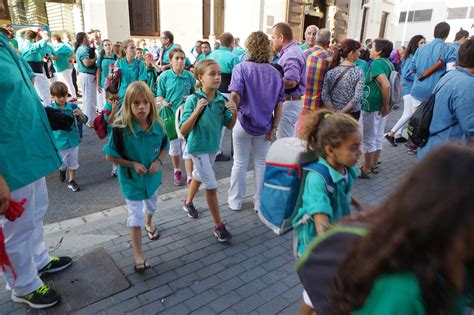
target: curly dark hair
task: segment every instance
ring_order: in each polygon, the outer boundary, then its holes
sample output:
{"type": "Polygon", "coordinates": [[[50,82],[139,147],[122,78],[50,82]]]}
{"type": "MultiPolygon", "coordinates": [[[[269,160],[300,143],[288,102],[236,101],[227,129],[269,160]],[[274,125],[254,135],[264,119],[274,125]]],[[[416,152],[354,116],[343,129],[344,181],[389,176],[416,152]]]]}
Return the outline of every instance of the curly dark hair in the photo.
{"type": "Polygon", "coordinates": [[[416,51],[419,47],[419,44],[420,40],[424,39],[424,36],[420,35],[416,35],[411,38],[405,51],[403,57],[403,59],[407,59],[410,55],[414,55],[416,51]]]}
{"type": "Polygon", "coordinates": [[[446,144],[436,149],[411,171],[405,182],[376,210],[380,215],[367,236],[360,239],[354,244],[343,262],[339,267],[334,289],[333,302],[333,315],[348,314],[362,307],[370,293],[375,280],[381,275],[409,269],[417,276],[422,292],[427,315],[447,314],[448,308],[452,306],[454,296],[463,292],[465,284],[465,266],[472,267],[472,256],[474,217],[472,174],[474,174],[474,148],[457,144],[446,144]]]}

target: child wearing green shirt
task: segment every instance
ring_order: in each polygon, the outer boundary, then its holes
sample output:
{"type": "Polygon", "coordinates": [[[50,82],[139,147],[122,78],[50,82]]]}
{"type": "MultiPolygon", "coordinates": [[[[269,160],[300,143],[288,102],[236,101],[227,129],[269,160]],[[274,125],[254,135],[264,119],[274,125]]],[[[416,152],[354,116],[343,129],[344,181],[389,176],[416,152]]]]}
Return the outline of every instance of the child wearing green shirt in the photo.
{"type": "Polygon", "coordinates": [[[77,106],[75,106],[71,103],[66,102],[66,98],[68,94],[67,86],[62,82],[57,81],[50,85],[50,91],[53,102],[52,107],[61,111],[70,116],[74,116],[76,122],[71,131],[57,130],[53,131],[53,135],[55,139],[56,146],[60,152],[63,162],[59,172],[60,181],[63,182],[66,180],[66,175],[68,175],[68,188],[75,192],[80,191],[80,186],[75,182],[77,168],[79,168],[78,159],[79,144],[80,140],[79,131],[77,128],[77,118],[84,124],[86,123],[88,119],[77,106]]]}

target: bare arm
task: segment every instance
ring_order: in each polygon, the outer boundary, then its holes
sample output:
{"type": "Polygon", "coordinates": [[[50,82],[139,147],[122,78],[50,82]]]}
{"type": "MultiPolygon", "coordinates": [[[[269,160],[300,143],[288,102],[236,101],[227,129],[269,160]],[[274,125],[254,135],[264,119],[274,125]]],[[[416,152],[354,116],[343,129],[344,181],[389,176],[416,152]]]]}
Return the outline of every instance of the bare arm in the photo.
{"type": "Polygon", "coordinates": [[[185,121],[183,123],[180,128],[181,133],[185,136],[185,135],[189,134],[194,127],[195,124],[199,116],[204,109],[208,104],[207,100],[203,98],[198,101],[196,107],[190,117],[185,121]]]}
{"type": "Polygon", "coordinates": [[[323,233],[330,228],[329,219],[329,217],[325,214],[314,214],[313,217],[314,222],[316,229],[317,234],[319,235],[323,233]]]}
{"type": "Polygon", "coordinates": [[[232,101],[236,104],[237,108],[240,103],[240,96],[237,92],[233,91],[232,91],[230,96],[230,100],[232,101]]]}

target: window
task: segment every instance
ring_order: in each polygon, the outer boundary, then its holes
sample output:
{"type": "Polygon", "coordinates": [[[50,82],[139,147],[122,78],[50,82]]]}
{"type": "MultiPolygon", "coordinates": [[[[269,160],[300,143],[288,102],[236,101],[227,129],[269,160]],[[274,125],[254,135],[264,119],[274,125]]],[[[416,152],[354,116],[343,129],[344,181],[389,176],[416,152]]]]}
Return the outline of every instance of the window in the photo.
{"type": "Polygon", "coordinates": [[[414,11],[414,15],[413,20],[414,22],[431,21],[432,11],[432,9],[428,9],[430,10],[422,10],[414,11]]]}
{"type": "Polygon", "coordinates": [[[470,12],[469,19],[474,19],[474,6],[470,8],[470,12]]]}
{"type": "MultiPolygon", "coordinates": [[[[428,10],[424,10],[410,11],[408,13],[408,17],[407,22],[420,22],[431,21],[432,14],[433,10],[431,9],[426,9],[428,10]]],[[[408,12],[404,11],[400,13],[399,22],[400,23],[404,23],[406,18],[407,13],[408,12]]]]}
{"type": "Polygon", "coordinates": [[[468,7],[459,7],[457,8],[448,8],[448,15],[447,19],[465,19],[467,16],[468,7]]]}
{"type": "Polygon", "coordinates": [[[130,27],[130,31],[132,36],[160,36],[159,25],[159,5],[158,0],[128,0],[129,8],[130,27]]]}
{"type": "MultiPolygon", "coordinates": [[[[224,0],[214,0],[214,29],[212,33],[217,39],[224,31],[224,0]]],[[[210,11],[211,1],[209,0],[203,0],[203,38],[208,39],[211,34],[211,29],[210,31],[211,26],[210,19],[211,9],[210,11]]]]}
{"type": "Polygon", "coordinates": [[[384,38],[386,29],[386,26],[388,18],[389,13],[387,12],[382,12],[381,23],[379,31],[379,38],[384,38]]]}

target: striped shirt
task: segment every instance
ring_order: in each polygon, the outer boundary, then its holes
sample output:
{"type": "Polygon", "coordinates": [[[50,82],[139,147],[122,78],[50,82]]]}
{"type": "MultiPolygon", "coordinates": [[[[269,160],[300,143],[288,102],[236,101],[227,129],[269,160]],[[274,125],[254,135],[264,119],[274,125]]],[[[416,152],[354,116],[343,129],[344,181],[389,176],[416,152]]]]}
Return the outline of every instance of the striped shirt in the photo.
{"type": "Polygon", "coordinates": [[[324,76],[329,69],[329,66],[332,61],[333,53],[318,45],[304,52],[306,59],[306,88],[303,97],[303,108],[306,109],[314,110],[323,106],[323,103],[321,99],[321,94],[323,87],[324,76]]]}

